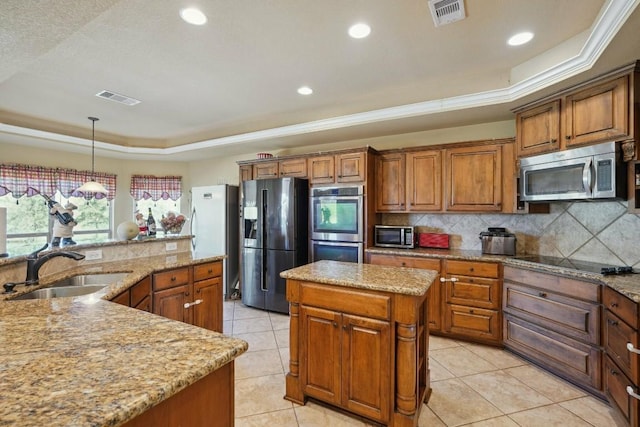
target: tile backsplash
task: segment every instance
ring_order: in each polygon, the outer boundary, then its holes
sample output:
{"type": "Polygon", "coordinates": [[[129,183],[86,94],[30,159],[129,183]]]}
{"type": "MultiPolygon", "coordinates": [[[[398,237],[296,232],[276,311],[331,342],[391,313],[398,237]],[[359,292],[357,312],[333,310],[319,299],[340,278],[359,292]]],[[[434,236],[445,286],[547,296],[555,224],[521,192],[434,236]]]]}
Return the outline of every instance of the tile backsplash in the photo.
{"type": "Polygon", "coordinates": [[[617,265],[631,265],[640,268],[640,216],[627,213],[626,202],[611,201],[613,202],[591,202],[551,203],[550,214],[382,214],[382,223],[386,225],[414,225],[418,232],[429,232],[446,233],[450,235],[450,245],[451,249],[481,250],[480,232],[486,231],[488,227],[503,227],[516,235],[517,254],[536,254],[561,257],[617,265]]]}

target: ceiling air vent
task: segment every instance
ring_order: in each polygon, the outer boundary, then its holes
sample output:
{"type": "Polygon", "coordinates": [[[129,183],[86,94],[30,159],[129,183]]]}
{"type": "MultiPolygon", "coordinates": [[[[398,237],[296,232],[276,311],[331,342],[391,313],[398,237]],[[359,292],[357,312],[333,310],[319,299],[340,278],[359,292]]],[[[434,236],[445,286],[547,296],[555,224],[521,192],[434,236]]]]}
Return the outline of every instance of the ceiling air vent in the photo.
{"type": "Polygon", "coordinates": [[[437,27],[457,21],[464,19],[465,15],[464,0],[429,0],[428,3],[431,11],[435,26],[437,27]]]}
{"type": "Polygon", "coordinates": [[[109,91],[104,90],[96,94],[96,96],[131,106],[135,105],[141,102],[139,100],[109,91]]]}

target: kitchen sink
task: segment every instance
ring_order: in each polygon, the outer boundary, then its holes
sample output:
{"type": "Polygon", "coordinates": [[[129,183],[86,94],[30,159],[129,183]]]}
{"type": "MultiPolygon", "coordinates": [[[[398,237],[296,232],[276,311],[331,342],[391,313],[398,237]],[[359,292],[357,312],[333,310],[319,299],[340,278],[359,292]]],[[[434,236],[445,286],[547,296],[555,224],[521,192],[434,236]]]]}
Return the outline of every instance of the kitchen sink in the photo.
{"type": "Polygon", "coordinates": [[[48,287],[35,290],[11,299],[12,300],[43,299],[48,299],[62,297],[72,297],[92,294],[97,292],[109,285],[117,282],[123,279],[131,273],[124,272],[122,273],[107,273],[85,274],[73,276],[60,280],[49,285],[48,287]]]}
{"type": "Polygon", "coordinates": [[[115,283],[123,279],[131,273],[128,272],[124,272],[120,273],[105,273],[85,274],[73,276],[60,280],[49,285],[47,288],[71,287],[75,287],[91,285],[101,285],[103,286],[115,283]]]}
{"type": "Polygon", "coordinates": [[[49,299],[61,297],[71,297],[91,294],[100,291],[108,285],[106,283],[101,285],[68,286],[60,287],[44,288],[32,291],[11,299],[13,300],[44,299],[49,299]]]}

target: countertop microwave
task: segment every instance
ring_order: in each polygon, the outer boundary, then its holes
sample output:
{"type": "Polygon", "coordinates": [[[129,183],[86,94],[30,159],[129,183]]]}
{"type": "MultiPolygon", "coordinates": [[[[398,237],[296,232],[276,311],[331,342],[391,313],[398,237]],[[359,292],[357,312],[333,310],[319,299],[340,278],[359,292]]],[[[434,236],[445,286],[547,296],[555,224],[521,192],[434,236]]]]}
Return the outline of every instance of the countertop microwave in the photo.
{"type": "Polygon", "coordinates": [[[524,158],[520,159],[520,200],[530,202],[537,202],[572,200],[616,199],[626,199],[626,164],[622,159],[620,145],[612,142],[595,145],[524,158]]]}
{"type": "Polygon", "coordinates": [[[409,248],[414,248],[415,244],[415,236],[414,227],[410,226],[392,226],[376,225],[374,229],[374,245],[380,247],[409,248]]]}

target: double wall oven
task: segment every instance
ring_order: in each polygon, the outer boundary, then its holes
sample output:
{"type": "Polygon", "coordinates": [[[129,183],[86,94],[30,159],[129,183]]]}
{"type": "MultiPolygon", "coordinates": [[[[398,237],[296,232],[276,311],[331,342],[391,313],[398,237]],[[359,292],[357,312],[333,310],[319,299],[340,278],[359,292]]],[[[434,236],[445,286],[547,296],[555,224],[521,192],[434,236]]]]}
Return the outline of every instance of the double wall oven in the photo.
{"type": "Polygon", "coordinates": [[[331,260],[351,262],[362,262],[363,255],[364,227],[363,186],[325,187],[312,187],[310,201],[311,227],[311,255],[312,261],[331,260]]]}

